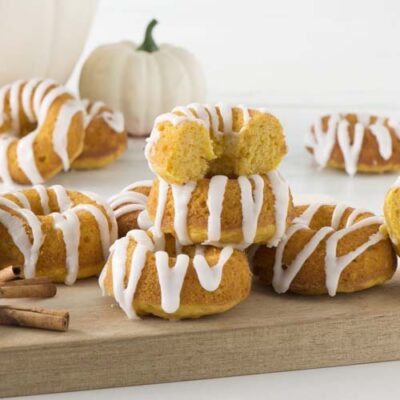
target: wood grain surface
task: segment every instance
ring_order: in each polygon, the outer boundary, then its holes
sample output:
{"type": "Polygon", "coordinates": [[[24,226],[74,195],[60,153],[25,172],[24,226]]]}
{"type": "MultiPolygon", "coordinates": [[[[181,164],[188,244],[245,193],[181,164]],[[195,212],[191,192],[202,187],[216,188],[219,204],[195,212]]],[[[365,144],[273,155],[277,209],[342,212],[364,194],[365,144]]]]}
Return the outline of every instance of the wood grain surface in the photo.
{"type": "MultiPolygon", "coordinates": [[[[332,366],[400,359],[400,281],[398,277],[388,284],[353,295],[339,295],[335,298],[321,297],[303,297],[296,295],[276,295],[269,289],[255,284],[250,298],[238,307],[224,314],[191,321],[170,322],[150,317],[142,320],[129,321],[111,298],[102,298],[95,280],[82,281],[72,287],[60,286],[57,296],[53,299],[24,301],[24,304],[45,307],[69,309],[71,315],[70,330],[64,333],[0,326],[0,397],[135,385],[196,379],[332,366]]],[[[7,300],[6,304],[22,304],[21,300],[7,300]]]]}

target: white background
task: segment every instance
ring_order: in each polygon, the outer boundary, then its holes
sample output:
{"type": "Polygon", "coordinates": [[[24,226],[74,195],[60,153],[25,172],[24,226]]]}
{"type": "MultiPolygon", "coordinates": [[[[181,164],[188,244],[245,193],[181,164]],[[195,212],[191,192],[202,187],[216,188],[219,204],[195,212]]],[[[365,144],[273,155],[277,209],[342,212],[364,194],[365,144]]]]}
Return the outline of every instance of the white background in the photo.
{"type": "MultiPolygon", "coordinates": [[[[240,102],[270,107],[283,121],[288,137],[290,152],[281,168],[295,193],[323,193],[379,212],[385,192],[396,175],[350,178],[336,171],[316,171],[300,143],[313,118],[321,112],[336,109],[375,109],[386,112],[395,112],[400,106],[400,1],[392,0],[314,0],[204,0],[200,1],[176,0],[101,0],[82,60],[99,44],[127,39],[141,42],[146,23],[155,16],[159,21],[154,34],[159,43],[168,42],[188,48],[197,55],[204,67],[208,83],[208,101],[240,102]]],[[[46,396],[46,398],[65,399],[115,398],[128,399],[241,399],[245,398],[264,399],[350,399],[399,398],[400,389],[397,384],[400,373],[400,362],[272,374],[247,377],[148,386],[46,396]]],[[[141,155],[142,142],[132,142],[130,154],[108,168],[88,173],[74,172],[57,176],[54,182],[73,187],[92,185],[91,189],[106,195],[113,193],[131,181],[149,175],[141,155]]],[[[72,87],[76,86],[79,69],[79,64],[69,82],[72,87]]]]}
{"type": "Polygon", "coordinates": [[[209,101],[239,101],[251,98],[253,103],[263,103],[267,105],[318,105],[322,104],[357,105],[400,105],[400,2],[396,0],[195,0],[104,0],[99,3],[98,12],[84,53],[84,57],[97,45],[126,39],[141,42],[146,24],[154,17],[160,22],[155,29],[155,38],[159,43],[166,42],[182,46],[192,51],[203,64],[208,82],[209,101]]]}

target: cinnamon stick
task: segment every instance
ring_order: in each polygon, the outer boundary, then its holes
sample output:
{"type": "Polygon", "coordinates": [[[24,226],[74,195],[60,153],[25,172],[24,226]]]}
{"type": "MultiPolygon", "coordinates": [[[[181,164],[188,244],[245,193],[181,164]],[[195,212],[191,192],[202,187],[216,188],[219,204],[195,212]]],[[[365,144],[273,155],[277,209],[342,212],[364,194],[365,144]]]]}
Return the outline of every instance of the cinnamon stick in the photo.
{"type": "Polygon", "coordinates": [[[1,270],[0,271],[0,282],[6,282],[11,281],[20,277],[21,271],[21,267],[15,266],[9,266],[1,270]]]}
{"type": "Polygon", "coordinates": [[[0,325],[15,326],[27,327],[58,331],[67,331],[69,324],[69,313],[64,310],[58,310],[44,309],[36,307],[8,306],[0,306],[0,325]]]}
{"type": "Polygon", "coordinates": [[[45,298],[54,297],[57,291],[56,285],[51,283],[29,283],[22,281],[16,281],[11,284],[0,285],[0,298],[45,298]]]}
{"type": "Polygon", "coordinates": [[[22,279],[18,279],[6,282],[0,282],[0,287],[7,286],[21,286],[26,285],[47,284],[52,284],[52,280],[50,278],[46,277],[34,277],[36,278],[22,279]]]}

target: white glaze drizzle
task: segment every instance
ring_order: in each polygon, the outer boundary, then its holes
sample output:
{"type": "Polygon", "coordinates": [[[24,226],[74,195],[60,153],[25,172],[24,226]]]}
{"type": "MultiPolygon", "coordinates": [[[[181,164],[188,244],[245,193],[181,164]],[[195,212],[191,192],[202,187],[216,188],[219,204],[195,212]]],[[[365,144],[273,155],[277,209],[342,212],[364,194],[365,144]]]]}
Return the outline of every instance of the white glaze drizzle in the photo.
{"type": "Polygon", "coordinates": [[[16,197],[19,200],[21,207],[26,209],[31,210],[31,206],[29,201],[25,194],[24,193],[20,191],[17,191],[12,193],[12,195],[16,197]]]}
{"type": "Polygon", "coordinates": [[[53,134],[53,139],[52,141],[54,152],[58,155],[62,162],[64,171],[69,170],[70,166],[70,158],[68,154],[68,135],[70,130],[70,126],[75,115],[83,111],[82,107],[77,101],[73,100],[69,100],[62,105],[58,114],[55,124],[53,134]]]}
{"type": "Polygon", "coordinates": [[[91,103],[86,99],[81,101],[87,110],[85,117],[85,129],[89,126],[93,119],[99,117],[103,119],[111,129],[117,133],[122,133],[125,129],[124,118],[122,113],[117,111],[112,112],[106,110],[101,112],[101,109],[106,106],[102,101],[98,101],[91,103]]]}
{"type": "MultiPolygon", "coordinates": [[[[55,228],[62,231],[66,252],[66,260],[67,274],[65,284],[72,284],[76,280],[79,264],[80,221],[79,212],[83,211],[88,212],[95,218],[101,240],[103,257],[107,259],[110,245],[116,240],[117,234],[116,222],[111,210],[108,205],[90,196],[91,199],[104,208],[105,214],[100,208],[93,204],[79,204],[74,206],[68,195],[67,191],[61,186],[57,185],[50,188],[55,194],[60,212],[50,213],[49,198],[46,187],[36,186],[31,189],[36,191],[39,196],[44,215],[50,214],[53,218],[55,228]]],[[[30,209],[30,202],[23,191],[9,192],[16,200],[10,200],[4,197],[0,197],[0,206],[11,208],[17,215],[12,215],[5,209],[0,208],[0,223],[6,227],[15,245],[24,257],[24,277],[30,278],[35,276],[37,262],[44,237],[40,219],[30,209]],[[32,243],[30,240],[25,228],[24,221],[32,233],[32,243]],[[23,206],[20,206],[17,201],[23,206]]]]}
{"type": "MultiPolygon", "coordinates": [[[[103,270],[99,278],[99,283],[104,296],[105,292],[105,281],[110,267],[112,271],[113,283],[113,293],[116,300],[129,318],[133,319],[137,317],[133,304],[137,286],[146,263],[147,252],[152,252],[154,256],[161,291],[161,307],[164,312],[171,314],[177,311],[180,306],[180,295],[190,261],[189,256],[181,253],[178,248],[174,266],[170,266],[170,258],[165,249],[165,240],[162,234],[157,241],[142,230],[132,230],[123,238],[116,241],[112,247],[109,263],[103,270]],[[133,239],[136,243],[131,259],[130,270],[127,285],[125,285],[125,276],[127,268],[128,254],[128,248],[133,239]]],[[[215,291],[220,284],[224,267],[233,253],[232,247],[228,246],[221,250],[217,263],[211,267],[206,260],[203,246],[196,246],[196,252],[193,263],[200,285],[207,291],[215,291]]],[[[151,229],[154,235],[155,227],[151,229]]]]}
{"type": "Polygon", "coordinates": [[[17,140],[15,138],[7,135],[0,135],[0,177],[3,183],[7,186],[13,186],[13,181],[10,174],[8,163],[8,151],[11,144],[17,140]]]}
{"type": "Polygon", "coordinates": [[[191,198],[192,193],[196,186],[196,182],[191,181],[184,185],[177,185],[175,184],[171,185],[172,192],[174,204],[174,228],[178,239],[182,245],[188,245],[192,243],[189,237],[187,230],[187,225],[188,205],[191,198]]]}
{"type": "Polygon", "coordinates": [[[135,190],[140,187],[151,187],[153,182],[150,180],[144,180],[142,181],[138,181],[131,184],[126,187],[119,193],[109,198],[108,202],[113,211],[116,218],[118,219],[132,212],[141,211],[137,217],[137,223],[140,229],[147,230],[153,225],[146,211],[146,207],[148,196],[135,190]]]}
{"type": "Polygon", "coordinates": [[[263,205],[264,181],[260,175],[254,175],[249,178],[242,176],[238,177],[238,182],[241,192],[242,216],[242,223],[243,239],[244,243],[248,245],[252,244],[256,235],[258,223],[258,219],[263,205]],[[254,188],[253,190],[250,180],[251,178],[254,184],[254,188]]]}
{"type": "Polygon", "coordinates": [[[329,160],[336,140],[337,140],[344,159],[345,170],[349,175],[353,175],[357,172],[357,168],[365,134],[367,129],[376,139],[380,156],[385,160],[389,160],[393,153],[393,140],[390,131],[385,123],[394,129],[396,135],[400,140],[400,124],[393,118],[377,118],[375,122],[371,123],[371,117],[367,114],[356,114],[357,121],[354,126],[354,138],[351,144],[349,131],[350,123],[346,120],[344,115],[335,114],[328,117],[328,127],[325,132],[322,127],[322,120],[317,121],[313,126],[313,130],[307,137],[306,145],[312,149],[315,160],[320,167],[325,167],[329,160]]]}
{"type": "MultiPolygon", "coordinates": [[[[48,112],[56,99],[64,94],[68,93],[64,87],[57,85],[54,81],[35,78],[28,81],[17,81],[12,84],[5,87],[0,90],[0,127],[5,122],[5,99],[9,94],[10,116],[12,124],[12,134],[17,137],[20,129],[19,122],[21,111],[25,114],[28,120],[33,123],[36,120],[37,125],[36,129],[18,140],[16,151],[17,155],[17,161],[20,168],[29,180],[34,184],[43,183],[43,178],[36,163],[34,151],[34,144],[38,135],[41,131],[48,112]]],[[[80,102],[73,100],[69,100],[61,107],[54,126],[52,136],[53,149],[60,158],[65,170],[69,168],[70,162],[67,151],[68,143],[68,134],[72,118],[78,112],[83,112],[80,102]]],[[[0,141],[0,176],[3,182],[9,185],[12,184],[12,178],[10,173],[7,152],[12,140],[17,140],[17,138],[9,139],[0,141]]]]}
{"type": "MultiPolygon", "coordinates": [[[[264,200],[264,179],[259,175],[254,175],[249,178],[244,176],[237,178],[241,193],[243,243],[232,245],[239,249],[244,249],[252,244],[256,235],[259,217],[264,200]],[[254,189],[252,188],[251,179],[254,183],[254,189]]],[[[192,242],[187,232],[187,225],[188,205],[190,201],[190,194],[195,190],[195,183],[191,182],[185,186],[171,185],[160,179],[159,184],[159,196],[154,225],[156,229],[156,235],[161,235],[161,226],[166,204],[168,189],[175,191],[174,200],[174,229],[179,240],[185,244],[191,244],[192,242]]],[[[222,205],[225,194],[226,185],[223,178],[216,176],[211,179],[206,202],[209,213],[207,233],[207,239],[203,244],[218,245],[221,233],[221,221],[222,205]],[[213,240],[216,236],[219,240],[213,240]]],[[[277,244],[285,231],[287,214],[290,198],[289,187],[277,171],[273,171],[268,174],[275,200],[274,209],[276,230],[268,245],[277,244]]]]}
{"type": "Polygon", "coordinates": [[[276,246],[279,242],[283,235],[286,229],[287,213],[288,213],[290,198],[290,189],[288,184],[283,178],[279,171],[275,170],[268,173],[268,176],[274,197],[275,201],[274,203],[275,217],[275,232],[272,238],[269,240],[268,245],[270,247],[276,246]]]}
{"type": "Polygon", "coordinates": [[[218,176],[213,176],[210,180],[209,184],[207,202],[207,206],[209,211],[208,224],[208,241],[213,242],[219,242],[221,235],[221,218],[226,187],[228,180],[227,176],[220,175],[218,176]]]}
{"type": "Polygon", "coordinates": [[[288,290],[292,282],[308,258],[315,250],[320,243],[325,239],[326,252],[325,263],[326,286],[330,296],[334,296],[336,293],[341,273],[353,260],[369,248],[385,238],[379,231],[369,237],[368,240],[356,249],[340,257],[337,256],[337,247],[339,240],[348,234],[361,228],[371,225],[383,223],[383,218],[375,216],[368,217],[354,223],[355,219],[360,215],[367,211],[356,209],[352,211],[347,220],[344,228],[338,229],[339,225],[344,213],[348,207],[342,204],[335,206],[331,221],[331,226],[326,226],[318,230],[290,264],[283,268],[283,255],[287,244],[292,236],[297,232],[304,229],[308,229],[311,221],[315,214],[324,204],[320,203],[316,203],[308,207],[301,216],[297,218],[287,231],[278,246],[276,252],[274,265],[273,286],[278,293],[282,293],[288,290]]]}
{"type": "Polygon", "coordinates": [[[211,292],[216,290],[220,285],[222,276],[223,268],[226,263],[229,259],[233,253],[233,249],[231,246],[227,246],[222,249],[218,262],[213,266],[211,267],[204,256],[204,247],[200,246],[196,246],[196,252],[195,256],[193,260],[193,265],[196,271],[199,280],[202,287],[206,290],[211,292]]]}

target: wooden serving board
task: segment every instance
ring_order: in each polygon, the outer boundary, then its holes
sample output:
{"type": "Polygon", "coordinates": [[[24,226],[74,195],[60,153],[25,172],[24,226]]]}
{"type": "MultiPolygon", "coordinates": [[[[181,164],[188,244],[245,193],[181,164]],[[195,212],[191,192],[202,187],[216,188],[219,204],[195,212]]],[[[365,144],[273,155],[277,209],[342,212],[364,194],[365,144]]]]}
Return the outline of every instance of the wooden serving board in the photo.
{"type": "Polygon", "coordinates": [[[400,359],[400,279],[396,278],[389,284],[352,295],[306,297],[295,295],[278,295],[256,283],[249,299],[233,310],[224,314],[191,321],[171,322],[149,317],[143,320],[129,321],[111,298],[102,298],[95,280],[82,281],[72,287],[60,286],[58,295],[52,299],[24,303],[70,310],[71,320],[69,332],[61,333],[10,327],[0,327],[0,396],[24,395],[144,384],[311,368],[400,359]]]}

